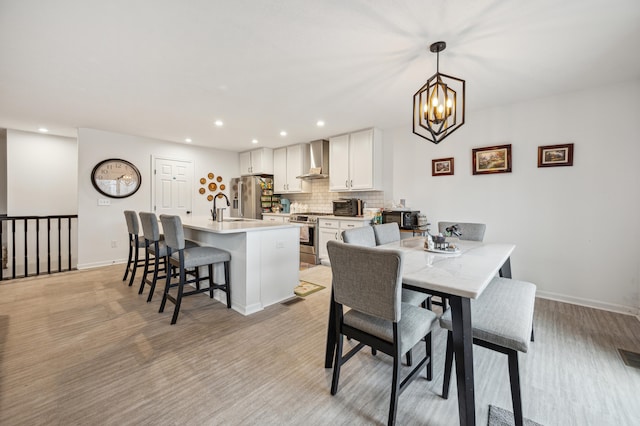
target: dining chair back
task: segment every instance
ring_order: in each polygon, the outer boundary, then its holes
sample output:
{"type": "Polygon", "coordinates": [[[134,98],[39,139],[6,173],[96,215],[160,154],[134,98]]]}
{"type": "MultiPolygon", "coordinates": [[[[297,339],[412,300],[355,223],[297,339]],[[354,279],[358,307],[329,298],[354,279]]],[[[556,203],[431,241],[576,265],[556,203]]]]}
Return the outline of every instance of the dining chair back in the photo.
{"type": "Polygon", "coordinates": [[[422,367],[426,367],[427,380],[431,380],[431,331],[436,321],[436,315],[431,311],[401,302],[403,255],[402,251],[361,246],[334,241],[329,241],[327,247],[332,268],[332,309],[335,313],[336,348],[331,391],[332,396],[337,394],[341,366],[345,363],[363,347],[367,346],[393,357],[393,372],[388,422],[392,426],[395,422],[399,395],[418,374],[422,367]],[[425,338],[425,355],[401,382],[400,372],[401,356],[425,338]],[[343,336],[349,337],[360,342],[343,356],[343,336]],[[347,312],[343,312],[344,305],[350,308],[347,312]]]}
{"type": "Polygon", "coordinates": [[[373,227],[375,236],[376,244],[381,245],[390,243],[400,241],[401,239],[400,229],[398,224],[394,222],[389,222],[391,223],[378,224],[373,227]]]}
{"type": "Polygon", "coordinates": [[[373,227],[368,225],[360,227],[350,228],[343,231],[342,236],[344,242],[350,244],[354,244],[362,246],[371,247],[376,246],[376,241],[373,227]]]}
{"type": "Polygon", "coordinates": [[[438,232],[446,236],[447,236],[447,228],[450,228],[455,225],[461,234],[458,238],[461,240],[474,241],[483,241],[486,228],[486,224],[477,223],[448,222],[444,221],[442,222],[438,222],[438,232]]]}

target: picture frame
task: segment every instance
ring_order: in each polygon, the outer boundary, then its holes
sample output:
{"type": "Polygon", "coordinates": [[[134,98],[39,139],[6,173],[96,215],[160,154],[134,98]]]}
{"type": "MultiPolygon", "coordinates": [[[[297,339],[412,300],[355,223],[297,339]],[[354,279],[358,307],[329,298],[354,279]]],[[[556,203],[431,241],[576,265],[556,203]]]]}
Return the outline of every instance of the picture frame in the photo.
{"type": "Polygon", "coordinates": [[[449,157],[451,158],[432,159],[432,176],[437,176],[454,175],[454,157],[449,157]]]}
{"type": "Polygon", "coordinates": [[[573,166],[573,151],[574,145],[572,142],[567,144],[563,144],[542,146],[538,146],[538,168],[545,167],[573,166]]]}
{"type": "Polygon", "coordinates": [[[510,173],[512,170],[511,144],[510,144],[496,146],[484,147],[472,149],[473,169],[473,175],[503,173],[510,173]]]}

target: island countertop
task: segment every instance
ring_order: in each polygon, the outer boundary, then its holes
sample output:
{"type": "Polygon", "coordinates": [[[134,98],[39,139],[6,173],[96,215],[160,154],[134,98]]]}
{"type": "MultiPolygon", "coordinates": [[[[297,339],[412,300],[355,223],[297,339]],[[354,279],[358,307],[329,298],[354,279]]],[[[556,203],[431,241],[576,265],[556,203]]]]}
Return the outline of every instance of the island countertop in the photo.
{"type": "Polygon", "coordinates": [[[226,218],[221,222],[214,221],[209,217],[201,216],[182,219],[183,226],[197,230],[220,234],[225,234],[251,232],[256,232],[268,230],[273,230],[281,228],[291,228],[300,227],[300,225],[292,223],[280,223],[268,222],[256,219],[226,218]]]}

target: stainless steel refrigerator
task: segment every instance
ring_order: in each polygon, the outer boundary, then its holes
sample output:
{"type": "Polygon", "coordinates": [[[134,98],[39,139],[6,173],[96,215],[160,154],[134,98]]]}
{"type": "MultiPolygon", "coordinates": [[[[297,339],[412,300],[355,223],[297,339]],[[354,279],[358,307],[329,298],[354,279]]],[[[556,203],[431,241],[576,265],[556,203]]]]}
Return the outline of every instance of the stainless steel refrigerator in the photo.
{"type": "Polygon", "coordinates": [[[235,217],[257,219],[262,219],[262,215],[263,211],[271,211],[272,204],[277,201],[273,197],[273,178],[254,176],[245,176],[238,178],[232,178],[230,182],[231,190],[230,194],[231,204],[230,216],[235,217]]]}

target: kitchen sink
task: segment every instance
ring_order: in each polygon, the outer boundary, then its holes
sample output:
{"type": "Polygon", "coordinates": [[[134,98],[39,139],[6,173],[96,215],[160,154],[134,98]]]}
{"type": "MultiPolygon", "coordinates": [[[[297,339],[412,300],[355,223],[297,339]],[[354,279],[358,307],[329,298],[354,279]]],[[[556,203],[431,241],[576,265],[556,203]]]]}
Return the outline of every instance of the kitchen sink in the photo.
{"type": "Polygon", "coordinates": [[[254,219],[236,218],[223,218],[223,222],[232,222],[249,221],[254,221],[254,219]]]}

